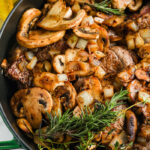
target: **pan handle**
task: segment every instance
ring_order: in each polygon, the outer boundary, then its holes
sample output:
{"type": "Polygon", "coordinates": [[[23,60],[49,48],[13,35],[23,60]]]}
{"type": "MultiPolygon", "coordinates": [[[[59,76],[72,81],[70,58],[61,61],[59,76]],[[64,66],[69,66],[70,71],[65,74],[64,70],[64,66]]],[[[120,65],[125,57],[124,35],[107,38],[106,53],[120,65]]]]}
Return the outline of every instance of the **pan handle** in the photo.
{"type": "Polygon", "coordinates": [[[0,150],[3,150],[6,149],[4,150],[9,149],[7,150],[11,149],[15,149],[20,148],[20,147],[15,139],[14,139],[10,141],[4,141],[0,142],[0,150]]]}
{"type": "Polygon", "coordinates": [[[0,150],[13,149],[21,148],[22,147],[17,140],[10,131],[8,125],[5,120],[1,112],[0,113],[0,136],[4,136],[2,137],[6,136],[4,137],[9,137],[8,140],[9,141],[0,141],[0,150]],[[5,130],[6,130],[5,133],[6,131],[6,135],[2,135],[2,131],[5,130]]]}

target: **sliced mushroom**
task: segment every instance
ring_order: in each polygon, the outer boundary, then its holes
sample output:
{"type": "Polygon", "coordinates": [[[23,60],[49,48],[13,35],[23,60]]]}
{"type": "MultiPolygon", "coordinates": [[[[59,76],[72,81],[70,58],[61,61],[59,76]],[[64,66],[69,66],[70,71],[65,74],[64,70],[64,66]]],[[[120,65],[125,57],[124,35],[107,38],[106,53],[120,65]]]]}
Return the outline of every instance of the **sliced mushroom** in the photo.
{"type": "Polygon", "coordinates": [[[19,118],[25,117],[24,110],[22,102],[23,97],[24,98],[26,90],[22,89],[20,90],[19,90],[15,93],[11,99],[10,104],[14,115],[19,118]]]}
{"type": "Polygon", "coordinates": [[[142,6],[143,0],[133,0],[129,3],[128,8],[132,11],[136,11],[142,6]]]}
{"type": "Polygon", "coordinates": [[[72,61],[87,61],[89,57],[89,55],[85,50],[77,49],[68,49],[67,51],[66,49],[65,55],[66,63],[72,61]]]}
{"type": "Polygon", "coordinates": [[[126,83],[130,82],[134,79],[135,75],[134,75],[136,70],[135,67],[136,66],[132,66],[128,68],[127,68],[118,74],[117,76],[120,81],[124,83],[125,82],[126,83]]]}
{"type": "Polygon", "coordinates": [[[66,109],[64,110],[73,109],[75,107],[76,101],[76,91],[75,89],[70,82],[67,81],[65,82],[61,85],[59,85],[56,87],[55,88],[53,92],[52,93],[52,97],[53,95],[54,102],[60,101],[64,107],[66,109]]]}
{"type": "Polygon", "coordinates": [[[33,128],[35,129],[39,128],[42,122],[42,116],[43,118],[42,114],[43,115],[46,117],[47,117],[47,113],[50,113],[52,108],[53,104],[52,98],[49,92],[45,90],[38,87],[33,87],[35,88],[30,88],[28,91],[27,89],[24,97],[23,102],[23,103],[25,115],[27,119],[33,128]]]}
{"type": "Polygon", "coordinates": [[[144,45],[139,49],[138,54],[141,58],[150,57],[150,43],[149,45],[148,43],[144,45]]]}
{"type": "Polygon", "coordinates": [[[150,76],[149,72],[147,72],[143,69],[137,69],[135,73],[136,77],[140,80],[144,80],[145,81],[150,82],[150,76]]]}
{"type": "Polygon", "coordinates": [[[150,102],[150,89],[148,88],[143,88],[139,91],[138,96],[138,100],[142,102],[146,102],[148,105],[150,102]]]}
{"type": "Polygon", "coordinates": [[[38,26],[47,30],[53,30],[51,31],[61,30],[65,30],[70,29],[79,25],[81,22],[86,13],[85,14],[85,10],[82,9],[78,11],[75,17],[70,19],[64,19],[64,18],[66,11],[66,6],[63,1],[64,0],[59,0],[59,1],[55,3],[51,9],[49,11],[46,16],[46,17],[43,18],[38,24],[38,26]]]}
{"type": "Polygon", "coordinates": [[[73,31],[78,37],[86,39],[98,39],[99,37],[99,30],[94,28],[93,29],[89,27],[77,27],[79,28],[75,28],[73,31]]]}
{"type": "Polygon", "coordinates": [[[127,126],[127,132],[129,136],[129,141],[132,142],[130,141],[134,142],[136,136],[137,128],[137,120],[136,116],[133,111],[129,110],[126,112],[127,126]]]}
{"type": "Polygon", "coordinates": [[[85,62],[76,61],[73,61],[69,62],[66,64],[65,73],[71,75],[86,76],[90,74],[91,74],[92,70],[91,72],[90,65],[89,64],[85,62]]]}
{"type": "Polygon", "coordinates": [[[27,133],[32,133],[32,131],[33,133],[32,128],[29,122],[24,118],[19,118],[21,119],[17,119],[17,124],[21,130],[22,130],[27,133]]]}
{"type": "Polygon", "coordinates": [[[66,63],[65,59],[65,55],[58,55],[54,57],[53,64],[54,70],[58,73],[64,73],[65,67],[65,63],[66,63]]]}
{"type": "Polygon", "coordinates": [[[142,87],[141,83],[137,80],[136,79],[132,81],[131,81],[128,86],[127,89],[129,93],[130,94],[128,94],[130,99],[128,100],[132,103],[135,103],[137,96],[138,93],[142,87]]]}
{"type": "Polygon", "coordinates": [[[33,20],[38,18],[41,14],[41,11],[37,9],[33,8],[27,10],[23,15],[20,21],[19,27],[17,35],[17,40],[19,44],[27,48],[32,48],[43,47],[58,41],[59,40],[65,35],[65,31],[52,32],[41,30],[29,31],[31,23],[32,23],[33,20]],[[29,32],[29,35],[28,33],[29,32]]]}
{"type": "Polygon", "coordinates": [[[62,107],[62,106],[61,102],[59,98],[54,98],[53,96],[53,106],[51,112],[52,116],[61,116],[63,112],[62,107]]]}
{"type": "Polygon", "coordinates": [[[52,92],[55,86],[58,82],[58,79],[56,75],[48,72],[44,72],[40,74],[35,76],[34,79],[34,85],[45,89],[51,92],[52,92]]]}

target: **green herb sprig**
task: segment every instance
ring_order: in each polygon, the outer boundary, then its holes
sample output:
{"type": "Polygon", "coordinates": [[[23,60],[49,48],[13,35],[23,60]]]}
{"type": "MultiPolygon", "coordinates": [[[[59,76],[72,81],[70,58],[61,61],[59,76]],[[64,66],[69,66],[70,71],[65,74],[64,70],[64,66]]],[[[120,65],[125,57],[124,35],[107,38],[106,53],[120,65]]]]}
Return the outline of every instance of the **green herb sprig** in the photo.
{"type": "Polygon", "coordinates": [[[118,9],[115,9],[108,6],[112,3],[111,2],[110,0],[105,0],[99,3],[95,3],[93,4],[86,3],[87,5],[97,10],[98,11],[99,11],[109,14],[120,15],[124,14],[122,13],[124,12],[118,9]]]}
{"type": "MultiPolygon", "coordinates": [[[[89,140],[87,138],[89,134],[89,132],[93,134],[103,130],[107,127],[117,119],[118,111],[113,111],[114,108],[122,104],[120,101],[121,100],[127,99],[127,93],[129,93],[125,90],[121,90],[120,92],[115,94],[110,101],[105,103],[105,105],[100,103],[96,103],[95,106],[94,112],[88,112],[90,111],[88,108],[84,111],[80,117],[76,117],[72,115],[72,112],[68,111],[67,111],[61,116],[54,116],[48,115],[49,119],[49,125],[46,131],[42,133],[42,131],[37,134],[33,135],[35,136],[39,136],[41,142],[44,143],[49,143],[51,146],[56,145],[62,145],[62,143],[56,142],[58,137],[64,136],[68,135],[74,139],[75,140],[69,143],[63,143],[64,146],[68,145],[73,142],[74,143],[81,143],[83,140],[88,142],[89,140]]],[[[91,135],[90,137],[90,141],[91,141],[91,135]]],[[[84,144],[86,143],[85,141],[84,144]]]]}

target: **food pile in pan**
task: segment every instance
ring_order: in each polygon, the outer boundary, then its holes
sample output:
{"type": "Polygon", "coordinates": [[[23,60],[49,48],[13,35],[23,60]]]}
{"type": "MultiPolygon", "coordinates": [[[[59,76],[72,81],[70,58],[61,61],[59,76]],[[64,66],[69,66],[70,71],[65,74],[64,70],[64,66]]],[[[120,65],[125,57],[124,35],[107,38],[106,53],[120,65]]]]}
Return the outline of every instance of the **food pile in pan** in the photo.
{"type": "Polygon", "coordinates": [[[59,149],[82,150],[103,149],[122,150],[120,149],[143,150],[150,150],[150,5],[148,1],[136,0],[94,0],[48,0],[42,9],[32,8],[25,11],[21,17],[16,36],[18,45],[13,50],[7,60],[5,58],[1,65],[5,72],[5,75],[16,82],[18,86],[18,91],[11,97],[10,104],[14,115],[15,115],[19,128],[37,144],[39,149],[59,149]]]}

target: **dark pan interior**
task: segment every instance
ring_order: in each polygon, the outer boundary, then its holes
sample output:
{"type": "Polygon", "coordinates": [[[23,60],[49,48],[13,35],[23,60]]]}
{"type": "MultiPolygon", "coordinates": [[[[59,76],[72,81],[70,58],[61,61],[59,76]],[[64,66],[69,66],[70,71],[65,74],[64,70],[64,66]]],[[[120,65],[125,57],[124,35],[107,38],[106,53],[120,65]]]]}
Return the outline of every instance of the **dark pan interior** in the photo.
{"type": "MultiPolygon", "coordinates": [[[[0,64],[2,61],[4,57],[5,59],[12,46],[16,43],[16,39],[15,34],[16,34],[17,26],[19,20],[22,14],[26,9],[34,7],[37,8],[41,8],[43,3],[43,0],[20,0],[19,2],[8,17],[6,21],[1,30],[0,35],[0,64]]],[[[21,142],[27,149],[36,149],[34,144],[33,144],[32,140],[28,139],[18,128],[16,124],[16,121],[11,111],[9,101],[11,96],[12,96],[16,89],[16,84],[5,77],[3,75],[1,67],[0,69],[0,73],[1,71],[0,78],[0,108],[3,113],[4,116],[10,127],[14,133],[14,134],[21,142]]]]}

